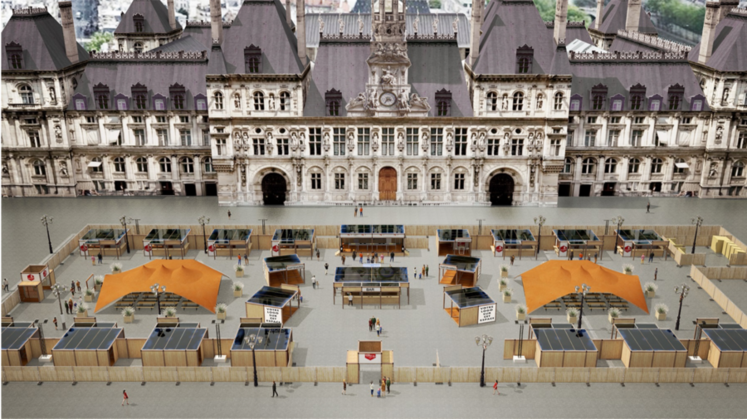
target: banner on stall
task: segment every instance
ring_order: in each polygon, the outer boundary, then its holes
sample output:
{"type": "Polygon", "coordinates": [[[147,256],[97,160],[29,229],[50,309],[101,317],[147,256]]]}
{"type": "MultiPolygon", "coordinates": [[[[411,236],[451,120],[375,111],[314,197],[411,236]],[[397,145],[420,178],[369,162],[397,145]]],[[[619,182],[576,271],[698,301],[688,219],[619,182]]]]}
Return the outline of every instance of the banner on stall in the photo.
{"type": "Polygon", "coordinates": [[[282,324],[282,316],[280,308],[264,306],[265,323],[277,323],[282,324]]]}
{"type": "Polygon", "coordinates": [[[493,322],[496,321],[496,311],[497,309],[496,304],[492,304],[488,305],[478,306],[479,313],[478,311],[478,324],[489,322],[493,322]]]}

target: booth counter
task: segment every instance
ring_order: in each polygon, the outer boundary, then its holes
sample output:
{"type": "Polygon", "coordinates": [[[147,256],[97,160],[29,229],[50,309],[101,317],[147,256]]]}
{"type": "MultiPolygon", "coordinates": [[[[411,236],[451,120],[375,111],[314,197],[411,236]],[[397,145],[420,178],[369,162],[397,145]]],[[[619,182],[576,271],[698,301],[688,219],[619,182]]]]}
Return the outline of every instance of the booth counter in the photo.
{"type": "Polygon", "coordinates": [[[477,283],[481,269],[481,260],[478,258],[455,255],[448,255],[439,266],[440,283],[447,285],[459,285],[468,288],[474,287],[477,283]]]}
{"type": "Polygon", "coordinates": [[[443,308],[456,323],[460,327],[491,322],[496,322],[497,305],[480,287],[463,288],[459,285],[444,288],[443,301],[443,308]]]}
{"type": "Polygon", "coordinates": [[[282,256],[270,257],[263,259],[263,266],[264,276],[268,286],[275,287],[279,287],[283,284],[299,285],[305,283],[305,264],[301,262],[298,255],[293,254],[282,256]]]}
{"type": "Polygon", "coordinates": [[[702,330],[710,340],[710,347],[708,355],[708,360],[714,368],[747,368],[747,330],[741,328],[741,326],[733,324],[722,324],[718,328],[706,329],[702,330]]]}
{"type": "Polygon", "coordinates": [[[283,284],[279,287],[272,287],[264,286],[258,291],[245,303],[247,319],[252,319],[261,323],[284,324],[297,311],[300,306],[300,302],[298,298],[299,291],[298,287],[292,285],[283,284]],[[293,307],[291,302],[295,299],[297,302],[297,306],[293,307]]]}
{"type": "Polygon", "coordinates": [[[129,230],[121,229],[91,229],[79,239],[79,251],[81,256],[85,257],[101,255],[105,257],[108,256],[116,256],[117,260],[126,250],[127,240],[127,234],[129,230]]]}
{"type": "Polygon", "coordinates": [[[393,252],[400,256],[405,254],[405,230],[404,225],[342,225],[340,229],[340,251],[347,256],[352,255],[352,252],[368,254],[376,253],[388,256],[393,252]]]}
{"type": "Polygon", "coordinates": [[[124,338],[124,332],[122,328],[102,327],[71,327],[54,347],[52,351],[54,366],[113,366],[119,358],[118,347],[114,343],[117,338],[124,338]]]}
{"type": "Polygon", "coordinates": [[[529,229],[507,229],[503,230],[491,230],[491,234],[493,238],[493,243],[491,246],[491,250],[495,256],[500,256],[504,258],[514,256],[520,259],[524,256],[532,256],[536,254],[538,243],[532,233],[529,229]]]}
{"type": "Polygon", "coordinates": [[[554,248],[555,252],[558,257],[578,258],[581,254],[586,259],[591,259],[596,254],[602,251],[602,243],[592,230],[562,230],[552,230],[555,237],[555,243],[554,248]]]}
{"type": "Polygon", "coordinates": [[[438,229],[436,238],[437,242],[438,256],[445,256],[449,254],[457,254],[463,256],[470,256],[471,254],[472,240],[468,230],[464,229],[438,229]]]}
{"type": "Polygon", "coordinates": [[[336,297],[338,293],[342,296],[343,303],[342,308],[349,304],[349,296],[352,296],[353,306],[378,305],[381,309],[384,304],[401,306],[401,298],[402,290],[406,289],[409,303],[409,279],[407,267],[383,267],[371,265],[358,267],[336,267],[333,289],[333,304],[336,304],[336,297]]]}
{"type": "Polygon", "coordinates": [[[207,240],[208,248],[208,255],[212,257],[228,257],[232,259],[237,255],[250,255],[252,248],[251,237],[252,233],[252,229],[214,229],[207,240]]]}
{"type": "Polygon", "coordinates": [[[685,368],[687,359],[687,350],[671,330],[665,330],[647,326],[638,325],[634,328],[618,328],[618,332],[624,340],[622,355],[623,364],[629,368],[646,368],[650,367],[659,368],[685,368]]]}
{"type": "Polygon", "coordinates": [[[152,229],[143,240],[143,247],[144,255],[150,257],[155,256],[160,257],[164,257],[168,259],[174,256],[179,256],[183,259],[189,249],[189,244],[187,237],[190,233],[191,229],[152,229]]]}
{"type": "Polygon", "coordinates": [[[663,238],[653,230],[638,230],[622,229],[620,230],[615,230],[616,236],[616,252],[624,257],[630,257],[637,258],[644,254],[647,258],[651,253],[658,257],[667,256],[666,250],[668,246],[669,242],[663,238]]]}
{"type": "Polygon", "coordinates": [[[533,327],[533,331],[536,336],[536,342],[535,361],[538,367],[596,367],[598,356],[598,350],[586,330],[573,329],[571,325],[566,325],[569,327],[557,326],[538,328],[533,327]]]}
{"type": "Polygon", "coordinates": [[[192,324],[178,324],[172,327],[166,326],[156,326],[141,350],[142,366],[147,367],[156,366],[187,366],[194,367],[201,366],[203,359],[202,342],[207,336],[207,329],[196,327],[192,324]]]}
{"type": "Polygon", "coordinates": [[[288,255],[313,256],[313,252],[316,247],[315,229],[276,229],[272,238],[272,249],[273,253],[282,256],[288,255]]]}
{"type": "Polygon", "coordinates": [[[232,367],[253,367],[253,358],[256,359],[257,367],[285,367],[292,366],[292,352],[294,345],[291,328],[262,328],[240,327],[237,332],[236,336],[232,345],[230,354],[232,367]],[[259,340],[255,345],[253,354],[248,337],[253,336],[259,340]]]}
{"type": "Polygon", "coordinates": [[[32,359],[31,338],[39,339],[39,335],[38,328],[34,327],[3,327],[1,332],[2,338],[2,366],[24,366],[32,359]]]}

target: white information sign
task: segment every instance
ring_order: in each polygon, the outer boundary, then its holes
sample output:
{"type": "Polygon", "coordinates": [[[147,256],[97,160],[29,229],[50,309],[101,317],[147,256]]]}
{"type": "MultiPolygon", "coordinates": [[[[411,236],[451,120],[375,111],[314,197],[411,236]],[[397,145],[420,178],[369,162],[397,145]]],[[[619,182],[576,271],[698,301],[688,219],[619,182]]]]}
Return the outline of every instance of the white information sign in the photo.
{"type": "Polygon", "coordinates": [[[490,305],[480,306],[479,309],[478,320],[478,324],[488,322],[492,322],[496,321],[496,310],[497,308],[495,303],[490,305]]]}
{"type": "Polygon", "coordinates": [[[362,289],[364,290],[362,291],[367,292],[380,292],[381,288],[379,287],[367,287],[362,289]]]}
{"type": "Polygon", "coordinates": [[[279,308],[264,306],[265,323],[278,323],[282,324],[282,317],[281,310],[279,308]]]}
{"type": "Polygon", "coordinates": [[[362,364],[380,364],[381,362],[381,354],[375,353],[359,353],[359,363],[362,364]]]}

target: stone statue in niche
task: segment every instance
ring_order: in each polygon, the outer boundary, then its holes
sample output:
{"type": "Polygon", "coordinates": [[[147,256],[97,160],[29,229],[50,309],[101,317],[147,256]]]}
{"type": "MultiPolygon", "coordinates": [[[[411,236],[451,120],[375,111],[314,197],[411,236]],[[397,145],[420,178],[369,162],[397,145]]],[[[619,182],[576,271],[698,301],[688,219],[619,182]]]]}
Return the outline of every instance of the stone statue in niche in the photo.
{"type": "Polygon", "coordinates": [[[410,108],[408,101],[407,93],[403,90],[400,94],[399,101],[399,108],[403,110],[409,110],[410,108]]]}
{"type": "Polygon", "coordinates": [[[417,34],[419,30],[419,11],[414,21],[413,22],[413,30],[415,34],[417,34]]]}
{"type": "Polygon", "coordinates": [[[56,104],[57,102],[56,91],[54,87],[52,86],[49,87],[49,92],[50,100],[51,104],[56,104]]]}
{"type": "Polygon", "coordinates": [[[398,137],[397,147],[400,152],[403,152],[405,147],[404,138],[404,136],[402,132],[400,131],[398,134],[397,139],[398,137]]]}
{"type": "Polygon", "coordinates": [[[2,175],[4,176],[8,176],[9,174],[9,169],[7,163],[3,163],[2,166],[2,175]]]}
{"type": "Polygon", "coordinates": [[[450,153],[453,147],[453,136],[451,132],[447,132],[446,139],[446,150],[450,153]]]}
{"type": "Polygon", "coordinates": [[[360,34],[362,34],[364,29],[364,24],[362,19],[361,18],[361,17],[359,13],[358,20],[358,29],[360,34]]]}
{"type": "Polygon", "coordinates": [[[543,96],[541,93],[537,95],[537,109],[542,109],[543,105],[543,96]]]}
{"type": "Polygon", "coordinates": [[[348,137],[347,135],[348,141],[348,145],[347,143],[348,149],[351,153],[354,149],[355,145],[355,138],[354,133],[352,130],[348,132],[348,137]]]}
{"type": "Polygon", "coordinates": [[[388,85],[394,85],[396,81],[396,77],[393,73],[391,67],[388,68],[382,71],[381,82],[381,84],[388,85]]]}
{"type": "Polygon", "coordinates": [[[478,147],[480,151],[484,151],[486,147],[486,131],[485,133],[484,131],[479,134],[478,147]]]}
{"type": "Polygon", "coordinates": [[[275,110],[275,98],[274,94],[270,94],[269,97],[269,110],[275,110]]]}
{"type": "Polygon", "coordinates": [[[325,152],[329,151],[330,147],[330,140],[329,142],[330,137],[329,132],[325,132],[323,136],[323,148],[325,152]]]}
{"type": "Polygon", "coordinates": [[[723,136],[723,126],[718,126],[716,130],[715,139],[715,144],[721,144],[721,143],[723,136]]]}
{"type": "Polygon", "coordinates": [[[428,104],[426,99],[418,96],[417,93],[412,93],[410,97],[410,106],[413,108],[418,108],[428,110],[430,110],[430,105],[428,104]]]}
{"type": "Polygon", "coordinates": [[[239,151],[241,147],[241,133],[237,131],[234,134],[234,139],[233,143],[235,151],[239,151]]]}
{"type": "Polygon", "coordinates": [[[502,102],[501,109],[505,111],[508,107],[508,95],[506,94],[504,94],[502,98],[502,102]]]}
{"type": "Polygon", "coordinates": [[[55,138],[57,143],[61,143],[63,142],[62,133],[62,129],[60,125],[56,125],[54,126],[54,130],[55,138]]]}
{"type": "Polygon", "coordinates": [[[372,133],[371,140],[371,148],[375,153],[378,149],[378,133],[379,132],[375,131],[372,133]]]}
{"type": "Polygon", "coordinates": [[[364,93],[359,93],[359,95],[355,98],[350,100],[346,106],[346,109],[349,110],[359,108],[364,108],[365,110],[366,104],[366,97],[364,93]]]}
{"type": "Polygon", "coordinates": [[[294,152],[295,151],[299,148],[299,141],[297,133],[294,131],[292,131],[290,136],[291,136],[291,148],[294,152]]]}
{"type": "Polygon", "coordinates": [[[273,136],[271,131],[266,132],[266,138],[267,144],[266,148],[267,152],[268,155],[272,155],[273,145],[273,136]]]}
{"type": "Polygon", "coordinates": [[[60,173],[61,177],[68,177],[69,175],[69,174],[66,162],[60,162],[59,165],[60,169],[60,173]]]}
{"type": "Polygon", "coordinates": [[[428,152],[429,142],[429,135],[427,131],[423,130],[421,145],[421,147],[424,152],[428,152]]]}

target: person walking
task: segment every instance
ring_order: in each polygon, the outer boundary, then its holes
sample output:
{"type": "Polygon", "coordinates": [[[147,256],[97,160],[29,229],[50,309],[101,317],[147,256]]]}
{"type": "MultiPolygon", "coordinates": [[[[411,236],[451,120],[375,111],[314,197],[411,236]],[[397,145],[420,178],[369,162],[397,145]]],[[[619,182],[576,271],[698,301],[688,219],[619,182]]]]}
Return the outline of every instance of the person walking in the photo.
{"type": "Polygon", "coordinates": [[[58,328],[58,322],[56,317],[54,317],[53,320],[53,322],[55,326],[55,330],[59,329],[58,328]]]}
{"type": "Polygon", "coordinates": [[[97,256],[98,260],[98,264],[103,264],[103,257],[101,253],[100,252],[97,256]]]}
{"type": "Polygon", "coordinates": [[[354,217],[357,217],[357,212],[358,214],[357,208],[354,207],[354,217]]]}
{"type": "Polygon", "coordinates": [[[81,292],[81,288],[80,281],[77,281],[76,284],[78,292],[81,292]]]}
{"type": "Polygon", "coordinates": [[[654,281],[658,280],[657,279],[658,273],[658,268],[655,269],[654,277],[654,281]]]}
{"type": "Polygon", "coordinates": [[[596,265],[597,261],[597,258],[598,254],[596,253],[595,252],[594,258],[594,262],[596,265]]]}
{"type": "Polygon", "coordinates": [[[71,287],[71,291],[73,298],[75,295],[75,287],[73,284],[71,287]]]}
{"type": "MultiPolygon", "coordinates": [[[[352,258],[354,262],[356,258],[356,253],[354,250],[352,253],[352,258]]],[[[344,255],[343,256],[344,258],[344,255]]]]}
{"type": "Polygon", "coordinates": [[[646,211],[648,213],[650,213],[650,206],[651,206],[650,202],[651,201],[647,202],[646,211]]]}
{"type": "Polygon", "coordinates": [[[7,278],[4,278],[3,283],[3,290],[7,292],[9,292],[9,286],[7,278]]]}
{"type": "Polygon", "coordinates": [[[311,283],[312,281],[312,288],[315,289],[316,287],[316,279],[314,274],[312,277],[311,283]]]}
{"type": "Polygon", "coordinates": [[[227,212],[228,217],[229,221],[231,219],[231,215],[232,215],[230,210],[228,211],[227,212]]]}
{"type": "Polygon", "coordinates": [[[374,395],[374,388],[373,381],[370,382],[370,387],[371,397],[375,396],[374,395]]]}
{"type": "Polygon", "coordinates": [[[346,259],[344,254],[341,255],[341,259],[343,266],[345,263],[345,259],[346,259]]]}
{"type": "Polygon", "coordinates": [[[395,256],[394,252],[391,252],[390,255],[390,262],[394,262],[394,258],[395,256]]]}
{"type": "Polygon", "coordinates": [[[377,398],[381,398],[381,389],[382,388],[378,387],[377,392],[377,398]]]}
{"type": "Polygon", "coordinates": [[[238,261],[238,265],[241,266],[242,258],[240,254],[238,256],[237,254],[238,261]]]}
{"type": "Polygon", "coordinates": [[[382,377],[381,384],[381,386],[382,394],[386,395],[386,377],[382,377]]]}
{"type": "Polygon", "coordinates": [[[414,277],[413,279],[417,279],[417,267],[414,267],[413,271],[414,277]]]}
{"type": "Polygon", "coordinates": [[[513,266],[515,258],[514,256],[510,256],[510,265],[513,266]]]}
{"type": "Polygon", "coordinates": [[[73,302],[72,298],[70,298],[67,303],[69,308],[70,313],[72,314],[73,312],[73,302]]]}
{"type": "Polygon", "coordinates": [[[361,252],[360,257],[360,263],[363,263],[363,256],[361,252]]]}
{"type": "Polygon", "coordinates": [[[347,384],[345,380],[343,380],[343,384],[342,395],[346,395],[346,390],[347,384]]]}
{"type": "Polygon", "coordinates": [[[325,263],[324,268],[325,266],[325,276],[328,275],[328,267],[329,267],[328,263],[325,263]]]}
{"type": "Polygon", "coordinates": [[[654,255],[655,256],[653,251],[652,251],[649,256],[649,263],[652,263],[654,259],[654,255]]]}
{"type": "Polygon", "coordinates": [[[348,293],[348,304],[349,306],[353,306],[353,298],[352,293],[348,293]]]}
{"type": "Polygon", "coordinates": [[[369,331],[370,333],[373,329],[373,319],[369,319],[368,323],[369,327],[369,331]]]}
{"type": "Polygon", "coordinates": [[[493,386],[494,392],[493,390],[493,395],[497,395],[496,394],[500,395],[500,394],[498,390],[498,380],[495,380],[495,382],[493,386]]]}
{"type": "Polygon", "coordinates": [[[66,314],[70,314],[69,308],[67,304],[67,302],[66,302],[63,304],[65,308],[66,314]]]}
{"type": "Polygon", "coordinates": [[[645,256],[643,253],[641,256],[641,264],[644,264],[645,262],[645,256]]]}
{"type": "Polygon", "coordinates": [[[572,251],[570,252],[569,253],[569,260],[573,260],[574,252],[572,251]]]}
{"type": "Polygon", "coordinates": [[[426,276],[427,278],[429,275],[429,265],[426,265],[426,270],[425,268],[426,276]]]}
{"type": "Polygon", "coordinates": [[[123,390],[123,398],[122,405],[123,407],[126,402],[127,404],[128,405],[129,405],[128,398],[129,400],[128,394],[127,396],[126,390],[123,390]]]}
{"type": "Polygon", "coordinates": [[[390,389],[391,381],[390,377],[386,377],[386,385],[387,393],[390,393],[390,389]]]}
{"type": "Polygon", "coordinates": [[[376,324],[377,337],[378,336],[380,336],[382,328],[381,329],[380,319],[377,319],[376,324]]]}
{"type": "Polygon", "coordinates": [[[363,215],[363,210],[362,206],[360,206],[359,213],[360,217],[364,216],[363,215]]]}
{"type": "Polygon", "coordinates": [[[316,255],[319,262],[320,259],[320,253],[318,249],[316,251],[316,255]]]}
{"type": "Polygon", "coordinates": [[[272,397],[276,397],[275,396],[279,397],[279,395],[276,390],[276,383],[277,382],[273,381],[272,388],[272,397]]]}

